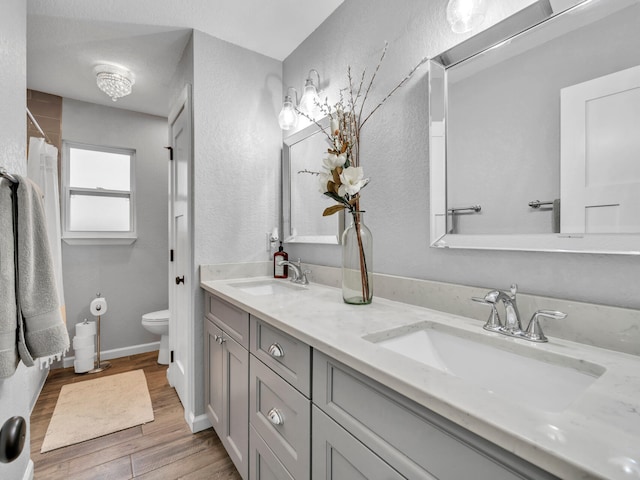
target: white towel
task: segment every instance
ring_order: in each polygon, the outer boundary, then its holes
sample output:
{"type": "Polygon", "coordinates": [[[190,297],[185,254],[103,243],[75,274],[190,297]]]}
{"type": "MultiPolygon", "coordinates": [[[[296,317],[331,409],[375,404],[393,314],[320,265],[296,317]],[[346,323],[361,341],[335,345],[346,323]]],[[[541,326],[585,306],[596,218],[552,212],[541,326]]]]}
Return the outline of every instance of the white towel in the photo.
{"type": "MultiPolygon", "coordinates": [[[[2,342],[0,346],[0,377],[11,376],[17,365],[17,358],[10,358],[6,342],[12,328],[14,332],[14,338],[17,343],[17,352],[21,360],[28,366],[34,365],[33,359],[60,353],[69,349],[69,339],[67,330],[60,313],[59,298],[55,282],[55,276],[47,233],[41,192],[29,179],[16,176],[20,182],[17,192],[18,210],[18,265],[17,274],[18,280],[17,299],[23,315],[4,316],[4,309],[11,313],[11,307],[4,308],[0,320],[0,331],[2,342]]],[[[12,232],[11,228],[6,230],[7,223],[3,216],[7,209],[5,192],[11,189],[4,187],[1,193],[0,203],[1,225],[5,231],[12,232]]],[[[16,294],[11,295],[10,289],[3,285],[1,296],[8,296],[6,304],[16,304],[16,294]]],[[[3,254],[0,272],[6,273],[8,279],[12,276],[10,266],[3,254]]],[[[3,234],[2,246],[8,242],[3,234]]]]}
{"type": "Polygon", "coordinates": [[[16,322],[15,270],[14,261],[14,248],[11,189],[9,180],[0,179],[0,378],[5,378],[11,376],[17,367],[19,359],[17,351],[16,322]]]}

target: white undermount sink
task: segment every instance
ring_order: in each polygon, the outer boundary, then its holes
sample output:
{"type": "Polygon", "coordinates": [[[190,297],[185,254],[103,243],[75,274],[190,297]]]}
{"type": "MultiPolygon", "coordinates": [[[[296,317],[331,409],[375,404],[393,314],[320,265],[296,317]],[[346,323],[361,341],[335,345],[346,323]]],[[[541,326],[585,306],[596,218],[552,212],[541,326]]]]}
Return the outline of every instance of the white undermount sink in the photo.
{"type": "Polygon", "coordinates": [[[281,294],[289,294],[295,291],[306,290],[305,286],[293,284],[289,280],[266,279],[260,280],[234,283],[229,285],[245,293],[257,296],[261,296],[281,294]]]}
{"type": "Polygon", "coordinates": [[[599,365],[540,349],[534,344],[523,344],[504,337],[497,337],[480,330],[477,335],[467,331],[428,322],[366,336],[365,339],[387,349],[456,377],[501,397],[535,409],[551,412],[560,412],[572,403],[599,377],[605,372],[605,368],[599,365]]]}

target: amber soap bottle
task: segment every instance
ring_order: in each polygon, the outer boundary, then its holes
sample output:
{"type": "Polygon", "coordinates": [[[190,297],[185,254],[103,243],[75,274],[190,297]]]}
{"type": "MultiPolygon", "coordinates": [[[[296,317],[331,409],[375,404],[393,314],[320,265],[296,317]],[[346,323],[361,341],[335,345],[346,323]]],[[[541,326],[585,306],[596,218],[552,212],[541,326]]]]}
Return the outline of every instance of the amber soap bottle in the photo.
{"type": "Polygon", "coordinates": [[[278,251],[274,253],[274,259],[273,257],[274,267],[274,278],[288,278],[288,265],[279,265],[279,262],[286,260],[288,260],[288,254],[283,251],[282,241],[280,244],[278,251]]]}

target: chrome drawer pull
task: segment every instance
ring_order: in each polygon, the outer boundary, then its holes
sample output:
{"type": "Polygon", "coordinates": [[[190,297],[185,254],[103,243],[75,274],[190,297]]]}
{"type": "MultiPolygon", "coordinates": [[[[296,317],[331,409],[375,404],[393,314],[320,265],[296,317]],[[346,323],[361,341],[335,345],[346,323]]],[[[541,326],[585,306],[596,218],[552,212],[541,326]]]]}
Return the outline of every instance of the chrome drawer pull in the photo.
{"type": "Polygon", "coordinates": [[[272,424],[277,425],[282,425],[284,422],[284,418],[282,414],[278,409],[274,408],[271,408],[267,414],[267,417],[272,424]]]}
{"type": "Polygon", "coordinates": [[[278,343],[274,343],[273,345],[272,343],[268,349],[268,352],[272,357],[279,358],[284,356],[285,354],[284,350],[278,343]]]}

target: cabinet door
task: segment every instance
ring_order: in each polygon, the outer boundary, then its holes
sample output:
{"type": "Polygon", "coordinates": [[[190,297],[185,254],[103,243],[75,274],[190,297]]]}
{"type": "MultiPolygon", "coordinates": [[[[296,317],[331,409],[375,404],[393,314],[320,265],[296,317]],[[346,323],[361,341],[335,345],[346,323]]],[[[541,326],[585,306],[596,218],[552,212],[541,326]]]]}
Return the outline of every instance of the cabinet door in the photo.
{"type": "Polygon", "coordinates": [[[316,407],[312,406],[312,426],[313,430],[312,443],[312,479],[317,480],[364,480],[368,479],[397,480],[405,478],[316,407]]]}
{"type": "Polygon", "coordinates": [[[215,431],[222,437],[221,421],[223,410],[223,391],[224,387],[223,374],[223,346],[219,341],[223,334],[222,330],[210,321],[205,318],[205,337],[204,342],[205,374],[205,397],[206,413],[215,431]]]}
{"type": "Polygon", "coordinates": [[[223,383],[225,387],[223,393],[223,433],[220,437],[223,444],[243,479],[248,479],[248,451],[249,447],[248,434],[249,422],[248,418],[249,392],[249,355],[248,351],[223,332],[223,383]]]}

